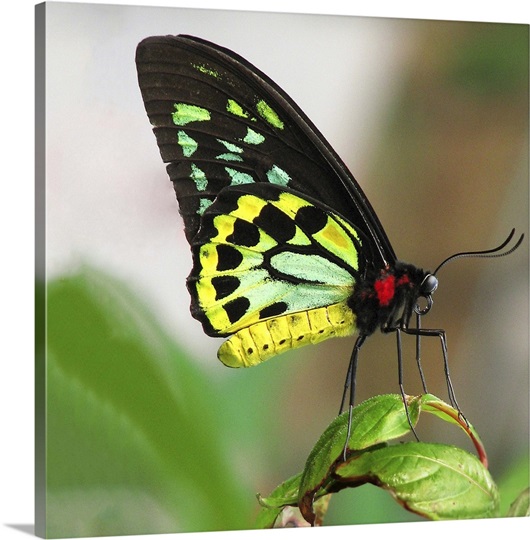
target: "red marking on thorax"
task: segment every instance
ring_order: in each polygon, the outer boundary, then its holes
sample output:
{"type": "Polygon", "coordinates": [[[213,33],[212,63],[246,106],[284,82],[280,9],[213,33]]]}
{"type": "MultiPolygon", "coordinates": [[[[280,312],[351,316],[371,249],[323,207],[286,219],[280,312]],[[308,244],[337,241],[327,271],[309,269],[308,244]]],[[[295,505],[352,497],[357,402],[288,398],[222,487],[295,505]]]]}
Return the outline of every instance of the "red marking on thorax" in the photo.
{"type": "Polygon", "coordinates": [[[410,279],[408,275],[409,274],[405,274],[401,276],[396,283],[396,286],[401,286],[401,285],[410,283],[410,279]]]}
{"type": "Polygon", "coordinates": [[[410,284],[410,278],[408,274],[404,274],[396,280],[395,276],[392,274],[383,274],[381,278],[376,280],[374,284],[374,287],[380,306],[388,306],[394,297],[396,288],[401,286],[410,284]]]}
{"type": "Polygon", "coordinates": [[[374,286],[378,299],[380,306],[387,306],[394,297],[395,289],[395,276],[391,274],[375,281],[374,286]]]}

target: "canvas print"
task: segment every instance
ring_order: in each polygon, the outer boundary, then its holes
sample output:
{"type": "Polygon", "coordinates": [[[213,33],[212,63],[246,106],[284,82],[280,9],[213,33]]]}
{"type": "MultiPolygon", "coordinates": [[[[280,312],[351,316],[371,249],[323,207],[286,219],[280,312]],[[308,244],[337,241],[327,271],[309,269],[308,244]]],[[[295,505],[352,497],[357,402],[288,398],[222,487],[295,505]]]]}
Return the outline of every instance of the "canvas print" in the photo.
{"type": "Polygon", "coordinates": [[[439,21],[58,3],[36,6],[37,111],[36,440],[36,534],[56,538],[513,517],[529,515],[528,219],[529,27],[524,24],[439,21]]]}

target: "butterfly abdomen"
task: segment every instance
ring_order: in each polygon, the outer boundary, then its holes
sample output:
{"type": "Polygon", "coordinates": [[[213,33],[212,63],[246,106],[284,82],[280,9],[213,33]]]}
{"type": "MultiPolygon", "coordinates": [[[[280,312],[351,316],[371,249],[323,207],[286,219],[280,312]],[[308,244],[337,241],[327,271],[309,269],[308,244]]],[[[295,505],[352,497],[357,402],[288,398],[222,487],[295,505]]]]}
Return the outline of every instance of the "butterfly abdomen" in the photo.
{"type": "Polygon", "coordinates": [[[332,337],[342,337],[350,335],[355,331],[355,316],[346,303],[342,302],[333,305],[285,315],[268,319],[252,325],[237,332],[221,345],[218,351],[218,359],[229,367],[250,367],[265,361],[272,357],[289,350],[301,347],[305,345],[318,343],[332,337]]]}

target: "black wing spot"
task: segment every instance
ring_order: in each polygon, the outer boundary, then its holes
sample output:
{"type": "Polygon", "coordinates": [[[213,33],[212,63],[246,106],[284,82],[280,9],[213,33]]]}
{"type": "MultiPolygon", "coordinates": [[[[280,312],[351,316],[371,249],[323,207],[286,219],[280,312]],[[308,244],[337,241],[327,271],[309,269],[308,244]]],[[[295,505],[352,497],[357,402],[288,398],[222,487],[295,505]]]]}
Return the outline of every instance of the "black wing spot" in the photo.
{"type": "Polygon", "coordinates": [[[287,309],[287,304],[284,302],[277,302],[270,305],[260,311],[259,315],[259,319],[261,320],[280,315],[284,313],[287,309]]]}
{"type": "Polygon", "coordinates": [[[234,223],[234,228],[232,234],[228,235],[226,239],[227,241],[236,245],[251,247],[256,246],[260,240],[260,234],[257,226],[241,219],[236,219],[234,223]]]}
{"type": "Polygon", "coordinates": [[[216,276],[211,279],[212,286],[213,286],[216,292],[215,300],[219,300],[224,298],[236,291],[240,284],[240,280],[236,277],[232,276],[216,276]]]}
{"type": "Polygon", "coordinates": [[[320,231],[326,226],[328,217],[326,213],[322,210],[313,206],[305,206],[299,209],[295,217],[295,221],[303,231],[309,234],[314,234],[320,231]]]}
{"type": "Polygon", "coordinates": [[[257,217],[253,221],[257,226],[261,228],[279,244],[285,243],[293,238],[296,233],[296,226],[292,219],[272,204],[267,204],[262,209],[257,217]]]}
{"type": "Polygon", "coordinates": [[[231,246],[222,244],[217,246],[216,246],[218,261],[216,269],[219,271],[233,270],[239,267],[243,260],[243,256],[238,250],[231,246]]]}
{"type": "Polygon", "coordinates": [[[250,301],[245,297],[242,296],[228,302],[223,306],[228,318],[232,324],[236,322],[242,318],[245,314],[250,306],[250,301]]]}

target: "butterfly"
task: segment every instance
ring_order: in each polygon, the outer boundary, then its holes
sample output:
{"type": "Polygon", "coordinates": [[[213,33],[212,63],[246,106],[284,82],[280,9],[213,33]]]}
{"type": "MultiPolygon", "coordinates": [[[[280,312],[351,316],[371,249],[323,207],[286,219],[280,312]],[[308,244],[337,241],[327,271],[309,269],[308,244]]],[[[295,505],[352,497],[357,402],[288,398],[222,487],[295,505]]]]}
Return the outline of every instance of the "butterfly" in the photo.
{"type": "MultiPolygon", "coordinates": [[[[275,82],[242,57],[225,48],[196,37],[183,35],[146,37],[137,47],[136,58],[139,84],[144,104],[176,195],[194,262],[187,280],[193,317],[200,321],[207,336],[227,338],[219,348],[218,357],[227,367],[251,367],[286,351],[334,337],[356,335],[341,403],[342,412],[349,387],[351,411],[355,392],[355,376],[359,352],[365,340],[377,330],[397,335],[400,391],[405,400],[402,371],[401,333],[437,337],[441,342],[445,372],[451,402],[457,405],[449,375],[445,330],[422,328],[419,320],[432,308],[432,296],[438,285],[437,271],[450,260],[465,256],[501,256],[512,252],[522,243],[523,235],[508,251],[501,252],[513,238],[514,230],[498,248],[477,252],[464,252],[450,256],[433,273],[398,260],[378,216],[348,168],[303,111],[275,82]],[[416,316],[416,327],[410,326],[411,317],[416,316]]],[[[425,392],[426,388],[418,355],[417,359],[425,392]]]]}

